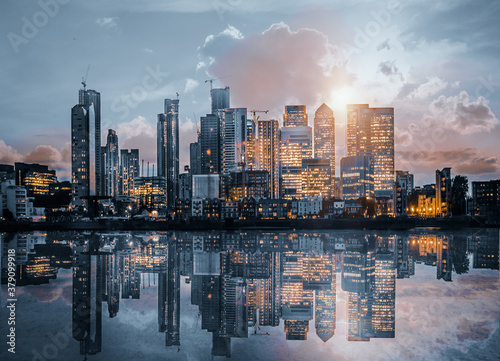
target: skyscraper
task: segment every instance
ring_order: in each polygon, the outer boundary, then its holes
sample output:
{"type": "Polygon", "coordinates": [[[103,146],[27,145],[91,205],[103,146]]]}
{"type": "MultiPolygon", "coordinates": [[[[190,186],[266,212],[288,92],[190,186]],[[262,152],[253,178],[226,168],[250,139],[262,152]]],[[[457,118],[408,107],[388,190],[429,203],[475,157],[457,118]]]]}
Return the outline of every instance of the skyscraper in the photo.
{"type": "Polygon", "coordinates": [[[324,103],[316,110],[314,121],[314,158],[325,159],[330,160],[331,170],[331,184],[333,189],[335,183],[335,128],[335,119],[332,110],[324,103]]]}
{"type": "Polygon", "coordinates": [[[195,143],[190,143],[190,174],[193,175],[201,174],[201,149],[200,138],[200,134],[198,131],[198,139],[195,143]]]}
{"type": "Polygon", "coordinates": [[[372,157],[374,173],[375,191],[375,196],[392,197],[394,184],[394,108],[369,108],[367,104],[351,104],[347,106],[347,150],[348,156],[368,156],[372,157]]]}
{"type": "Polygon", "coordinates": [[[210,90],[211,98],[211,114],[217,115],[217,112],[230,107],[230,90],[229,86],[224,88],[215,88],[210,90]]]}
{"type": "Polygon", "coordinates": [[[120,149],[120,183],[119,187],[121,196],[122,195],[134,196],[134,179],[139,177],[140,172],[139,159],[139,149],[131,149],[130,152],[126,149],[120,149]]]}
{"type": "Polygon", "coordinates": [[[451,191],[452,178],[451,177],[451,168],[445,168],[440,171],[436,169],[436,198],[436,213],[435,211],[436,216],[445,216],[449,215],[448,208],[448,197],[451,191]]]}
{"type": "Polygon", "coordinates": [[[265,170],[269,172],[270,181],[269,192],[271,198],[279,198],[279,183],[280,171],[279,167],[280,161],[280,135],[279,124],[277,120],[258,120],[258,170],[265,170]]]}
{"type": "Polygon", "coordinates": [[[218,174],[220,171],[220,151],[219,120],[217,116],[212,114],[208,114],[204,117],[201,117],[200,122],[201,130],[199,139],[201,151],[201,174],[218,174]]]}
{"type": "Polygon", "coordinates": [[[179,162],[179,100],[165,99],[164,114],[158,114],[157,131],[157,156],[158,176],[165,177],[166,183],[167,208],[173,209],[178,192],[179,162]]]}
{"type": "Polygon", "coordinates": [[[247,121],[247,108],[228,108],[220,112],[221,116],[220,123],[220,148],[222,151],[221,173],[227,175],[232,171],[236,170],[240,164],[246,162],[247,121]]]}
{"type": "Polygon", "coordinates": [[[105,190],[104,195],[111,197],[116,197],[119,193],[119,159],[118,138],[115,130],[109,128],[108,132],[106,145],[103,150],[102,155],[102,164],[104,171],[102,178],[105,186],[105,190]]]}
{"type": "Polygon", "coordinates": [[[79,92],[79,103],[72,108],[71,120],[72,140],[72,203],[73,207],[85,206],[87,202],[81,197],[87,197],[93,195],[100,195],[104,193],[103,184],[101,178],[101,168],[100,113],[100,94],[94,90],[89,90],[81,89],[79,92]]]}
{"type": "Polygon", "coordinates": [[[302,197],[316,196],[320,196],[326,199],[331,197],[331,162],[327,159],[323,159],[314,158],[310,159],[302,159],[302,197]]]}
{"type": "Polygon", "coordinates": [[[308,126],[308,117],[306,111],[306,105],[289,105],[285,107],[285,113],[283,116],[283,127],[304,127],[308,126]]]}
{"type": "Polygon", "coordinates": [[[289,199],[300,197],[302,192],[302,159],[312,158],[312,131],[310,127],[306,126],[292,126],[281,128],[281,142],[280,153],[281,167],[282,187],[281,192],[284,198],[289,199]]]}
{"type": "Polygon", "coordinates": [[[372,157],[367,156],[349,156],[341,159],[341,173],[342,195],[345,200],[356,200],[360,197],[367,197],[372,198],[374,195],[374,183],[372,157]]]}

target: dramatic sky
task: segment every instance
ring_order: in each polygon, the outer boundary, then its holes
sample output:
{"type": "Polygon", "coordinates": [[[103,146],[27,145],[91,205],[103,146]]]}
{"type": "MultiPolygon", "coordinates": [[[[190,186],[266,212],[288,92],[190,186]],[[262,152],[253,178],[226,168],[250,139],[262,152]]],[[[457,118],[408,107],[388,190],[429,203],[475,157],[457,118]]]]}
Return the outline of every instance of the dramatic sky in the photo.
{"type": "Polygon", "coordinates": [[[68,178],[70,165],[70,109],[77,103],[81,80],[90,64],[87,87],[101,92],[103,134],[109,128],[117,130],[121,148],[140,148],[140,158],[156,163],[156,115],[164,110],[162,99],[180,97],[181,168],[188,163],[189,143],[195,140],[197,122],[210,108],[208,79],[214,79],[214,86],[231,86],[231,106],[271,111],[260,118],[281,119],[285,104],[306,104],[312,126],[315,111],[323,101],[333,109],[336,120],[336,159],[345,155],[345,106],[350,103],[368,103],[372,107],[395,107],[396,168],[414,172],[417,185],[434,182],[434,170],[450,166],[454,174],[465,174],[472,180],[500,179],[500,76],[498,72],[500,49],[500,2],[463,0],[451,1],[423,0],[357,1],[318,0],[314,1],[214,0],[86,0],[51,0],[29,1],[4,0],[0,16],[1,86],[0,91],[0,164],[21,161],[48,164],[57,170],[61,179],[68,178]]]}

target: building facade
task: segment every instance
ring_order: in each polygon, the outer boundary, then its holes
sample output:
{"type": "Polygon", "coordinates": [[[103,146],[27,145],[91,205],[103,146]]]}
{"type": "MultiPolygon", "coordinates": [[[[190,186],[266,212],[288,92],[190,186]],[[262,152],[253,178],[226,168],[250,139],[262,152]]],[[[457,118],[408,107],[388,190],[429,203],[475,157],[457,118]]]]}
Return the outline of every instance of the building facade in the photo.
{"type": "Polygon", "coordinates": [[[329,160],[331,169],[331,184],[333,188],[335,185],[335,166],[336,168],[335,159],[335,120],[333,112],[324,102],[315,112],[314,125],[314,158],[329,160]]]}
{"type": "Polygon", "coordinates": [[[332,171],[331,167],[331,163],[329,159],[311,158],[313,159],[302,159],[302,197],[310,197],[314,196],[318,197],[320,196],[326,199],[331,198],[331,175],[332,171]]]}
{"type": "Polygon", "coordinates": [[[356,200],[361,197],[374,198],[374,179],[373,166],[371,157],[365,156],[354,156],[352,157],[345,157],[341,159],[341,175],[342,193],[344,200],[356,200]]]}
{"type": "Polygon", "coordinates": [[[167,205],[170,209],[174,209],[176,199],[178,192],[179,164],[179,100],[165,99],[164,104],[164,114],[158,114],[157,131],[157,156],[158,176],[165,177],[166,183],[166,189],[167,205]]]}
{"type": "Polygon", "coordinates": [[[375,196],[381,196],[392,197],[394,184],[394,108],[369,108],[367,104],[351,104],[347,106],[347,136],[346,143],[348,156],[371,156],[373,164],[375,187],[375,196]]]}
{"type": "Polygon", "coordinates": [[[312,131],[310,127],[304,126],[299,126],[295,127],[283,127],[281,130],[281,140],[280,157],[282,184],[281,194],[283,198],[290,199],[300,197],[302,192],[302,160],[312,158],[312,131]]]}
{"type": "Polygon", "coordinates": [[[269,173],[269,194],[271,198],[279,199],[280,193],[279,187],[280,181],[279,182],[280,175],[280,140],[281,140],[278,120],[258,120],[258,169],[268,171],[269,173]]]}

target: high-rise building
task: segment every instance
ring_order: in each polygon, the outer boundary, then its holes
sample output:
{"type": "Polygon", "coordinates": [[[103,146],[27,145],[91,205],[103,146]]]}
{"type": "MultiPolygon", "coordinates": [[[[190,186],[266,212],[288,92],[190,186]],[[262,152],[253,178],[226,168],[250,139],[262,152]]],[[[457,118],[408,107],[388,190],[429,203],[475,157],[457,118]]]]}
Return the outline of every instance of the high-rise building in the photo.
{"type": "Polygon", "coordinates": [[[473,204],[472,215],[481,215],[491,217],[496,217],[500,216],[500,179],[496,179],[498,180],[472,182],[472,190],[473,204]]]}
{"type": "Polygon", "coordinates": [[[332,189],[335,185],[335,165],[336,167],[335,158],[335,120],[333,112],[324,102],[316,111],[314,121],[314,158],[326,159],[330,161],[331,169],[331,178],[332,189]]]}
{"type": "Polygon", "coordinates": [[[139,207],[144,207],[151,210],[151,209],[160,210],[166,208],[166,196],[165,192],[166,186],[165,177],[153,176],[149,176],[147,177],[139,177],[134,180],[134,195],[139,207]]]}
{"type": "Polygon", "coordinates": [[[215,88],[210,90],[211,98],[211,114],[217,115],[217,112],[230,107],[230,90],[229,86],[224,88],[215,88]]]}
{"type": "Polygon", "coordinates": [[[302,159],[302,196],[305,197],[316,196],[316,197],[320,196],[324,199],[327,199],[331,197],[331,164],[329,159],[323,159],[314,158],[310,159],[302,159]]]}
{"type": "Polygon", "coordinates": [[[100,128],[101,124],[100,107],[100,94],[94,90],[86,90],[84,89],[79,91],[79,103],[72,108],[71,122],[72,136],[72,203],[73,207],[86,206],[87,203],[83,197],[94,196],[98,196],[104,193],[104,187],[101,178],[101,139],[100,128]]]}
{"type": "Polygon", "coordinates": [[[436,195],[435,197],[436,201],[436,205],[435,216],[445,216],[449,215],[448,206],[448,197],[451,191],[452,180],[451,175],[451,168],[445,168],[441,170],[436,170],[436,195]]]}
{"type": "Polygon", "coordinates": [[[201,152],[200,135],[198,132],[198,139],[195,143],[190,143],[190,174],[192,175],[196,175],[201,174],[201,152]]]}
{"type": "Polygon", "coordinates": [[[258,120],[258,170],[265,170],[269,172],[269,193],[271,198],[279,198],[280,194],[279,195],[280,159],[280,132],[278,120],[258,120]]]}
{"type": "Polygon", "coordinates": [[[374,180],[372,158],[368,156],[349,156],[341,159],[341,173],[342,195],[345,200],[356,200],[361,197],[374,198],[374,180]]]}
{"type": "Polygon", "coordinates": [[[312,158],[312,131],[310,127],[306,126],[292,126],[281,128],[281,142],[280,153],[281,167],[282,187],[281,191],[283,198],[290,199],[300,197],[302,190],[302,160],[312,158]]]}
{"type": "Polygon", "coordinates": [[[269,172],[262,170],[248,170],[243,172],[241,171],[230,172],[228,188],[229,188],[229,198],[233,200],[240,200],[244,198],[269,198],[269,172]]]}
{"type": "Polygon", "coordinates": [[[402,171],[398,170],[396,173],[396,180],[394,192],[395,215],[406,215],[408,206],[408,196],[412,193],[414,185],[414,176],[407,171],[402,171]]]}
{"type": "Polygon", "coordinates": [[[140,173],[139,156],[139,149],[131,149],[130,152],[126,149],[120,149],[120,184],[119,186],[121,195],[134,196],[134,179],[139,177],[140,173]]]}
{"type": "Polygon", "coordinates": [[[375,188],[375,196],[388,197],[393,197],[394,177],[394,108],[369,108],[367,104],[349,104],[347,107],[347,138],[346,140],[348,156],[371,156],[373,164],[375,188]]]}
{"type": "Polygon", "coordinates": [[[56,171],[54,170],[49,170],[48,166],[36,164],[29,164],[18,162],[14,163],[16,185],[26,187],[28,197],[35,197],[39,195],[48,195],[49,191],[50,185],[57,182],[56,171]]]}
{"type": "Polygon", "coordinates": [[[165,99],[163,114],[158,114],[157,131],[157,156],[158,176],[165,177],[166,183],[166,189],[167,205],[170,209],[174,208],[175,202],[178,192],[179,162],[179,100],[165,99]]]}
{"type": "Polygon", "coordinates": [[[306,105],[289,105],[285,107],[285,112],[283,116],[283,127],[308,127],[308,117],[306,111],[306,105]]]}
{"type": "Polygon", "coordinates": [[[102,158],[102,166],[104,170],[104,174],[102,175],[102,179],[104,183],[105,190],[104,195],[111,197],[116,197],[119,193],[119,160],[118,137],[115,130],[109,128],[108,132],[106,146],[101,150],[103,150],[101,154],[102,158]]]}
{"type": "Polygon", "coordinates": [[[221,114],[220,125],[220,147],[222,154],[221,173],[226,175],[235,170],[244,163],[246,162],[247,120],[247,108],[228,108],[218,112],[221,114]]]}
{"type": "Polygon", "coordinates": [[[201,117],[200,121],[201,129],[199,140],[201,153],[201,174],[218,174],[220,171],[220,163],[221,157],[220,151],[219,120],[217,116],[212,114],[208,114],[204,117],[201,117]]]}

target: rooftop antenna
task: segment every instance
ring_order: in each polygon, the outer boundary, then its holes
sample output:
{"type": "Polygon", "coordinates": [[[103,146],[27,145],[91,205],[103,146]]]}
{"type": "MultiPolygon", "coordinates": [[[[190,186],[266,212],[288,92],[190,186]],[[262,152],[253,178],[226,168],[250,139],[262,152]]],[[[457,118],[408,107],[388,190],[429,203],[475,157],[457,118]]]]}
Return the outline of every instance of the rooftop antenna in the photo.
{"type": "Polygon", "coordinates": [[[90,64],[89,64],[85,75],[86,76],[82,77],[82,81],[81,84],[83,85],[83,89],[85,92],[86,88],[86,83],[88,75],[90,68],[90,64]]]}
{"type": "Polygon", "coordinates": [[[179,100],[179,94],[180,93],[176,92],[177,100],[179,100]]]}

